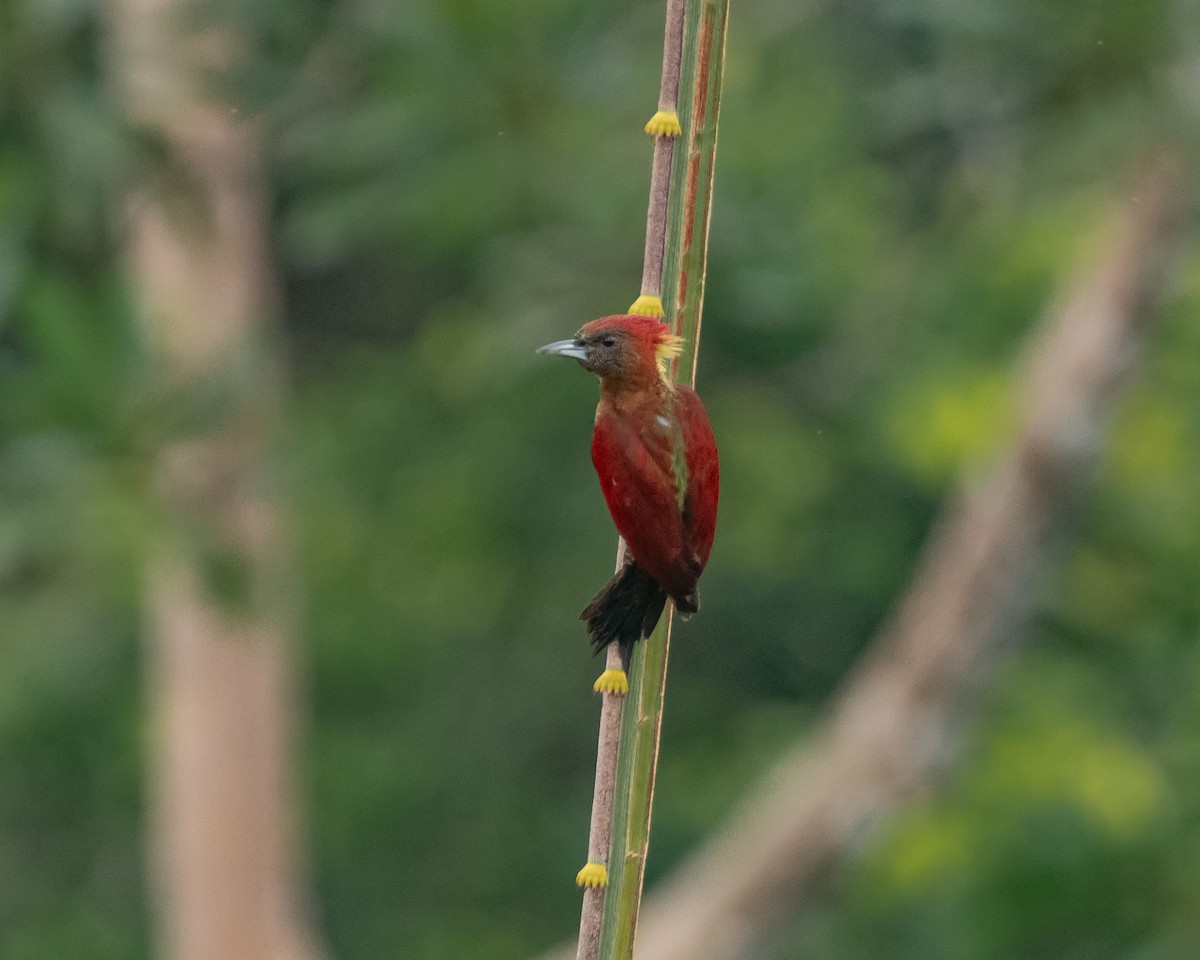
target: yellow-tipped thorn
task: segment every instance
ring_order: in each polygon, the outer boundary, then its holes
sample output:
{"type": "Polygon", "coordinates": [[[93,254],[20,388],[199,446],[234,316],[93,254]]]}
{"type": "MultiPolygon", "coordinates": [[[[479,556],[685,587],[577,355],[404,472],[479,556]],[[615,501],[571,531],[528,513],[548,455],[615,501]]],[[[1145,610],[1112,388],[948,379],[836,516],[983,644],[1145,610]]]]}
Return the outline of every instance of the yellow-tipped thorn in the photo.
{"type": "Polygon", "coordinates": [[[578,873],[576,877],[576,884],[581,887],[602,888],[607,886],[608,882],[607,871],[604,864],[589,861],[578,873]]]}
{"type": "Polygon", "coordinates": [[[609,668],[603,671],[594,683],[593,688],[595,692],[622,695],[628,693],[628,682],[626,674],[623,670],[609,668]]]}
{"type": "Polygon", "coordinates": [[[676,111],[658,110],[644,126],[644,131],[651,136],[673,138],[678,137],[681,133],[681,126],[676,111]]]}
{"type": "Polygon", "coordinates": [[[629,308],[628,313],[635,315],[655,317],[664,317],[664,311],[661,300],[657,295],[647,295],[643,294],[638,297],[629,308]]]}

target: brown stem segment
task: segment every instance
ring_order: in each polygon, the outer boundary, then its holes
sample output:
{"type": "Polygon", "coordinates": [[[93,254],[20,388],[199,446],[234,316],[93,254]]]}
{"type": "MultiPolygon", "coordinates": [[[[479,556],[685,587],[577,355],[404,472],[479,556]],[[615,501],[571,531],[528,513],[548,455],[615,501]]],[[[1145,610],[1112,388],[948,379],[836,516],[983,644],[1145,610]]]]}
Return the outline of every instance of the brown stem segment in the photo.
{"type": "Polygon", "coordinates": [[[666,25],[664,40],[663,67],[660,89],[659,106],[661,110],[676,110],[680,85],[681,63],[685,4],[685,0],[667,0],[666,25]]]}
{"type": "MultiPolygon", "coordinates": [[[[623,696],[606,692],[602,698],[594,793],[589,836],[588,861],[593,864],[607,864],[611,842],[612,813],[616,776],[616,764],[620,733],[620,722],[623,696]]],[[[584,893],[584,901],[581,916],[577,960],[584,960],[598,956],[605,887],[586,887],[584,893]]],[[[619,669],[623,666],[616,644],[611,644],[606,653],[606,669],[619,669]]]]}
{"type": "Polygon", "coordinates": [[[659,296],[661,289],[670,181],[674,141],[666,137],[656,137],[652,165],[650,194],[648,210],[643,272],[640,292],[647,296],[659,296]]]}
{"type": "MultiPolygon", "coordinates": [[[[617,774],[617,763],[624,695],[606,692],[602,696],[593,802],[589,831],[588,863],[607,866],[612,842],[612,816],[617,774]]],[[[599,954],[604,903],[607,886],[586,886],[584,893],[576,960],[595,960],[599,954]]],[[[624,670],[618,646],[611,643],[606,651],[606,670],[624,670]]],[[[623,539],[618,539],[615,569],[619,570],[625,562],[626,546],[623,539]]]]}
{"type": "MultiPolygon", "coordinates": [[[[640,291],[645,296],[659,296],[661,292],[670,179],[674,141],[671,136],[656,136],[653,156],[642,279],[640,291]]],[[[663,67],[658,104],[660,111],[676,111],[679,93],[685,5],[685,0],[668,0],[664,38],[663,67]]]]}

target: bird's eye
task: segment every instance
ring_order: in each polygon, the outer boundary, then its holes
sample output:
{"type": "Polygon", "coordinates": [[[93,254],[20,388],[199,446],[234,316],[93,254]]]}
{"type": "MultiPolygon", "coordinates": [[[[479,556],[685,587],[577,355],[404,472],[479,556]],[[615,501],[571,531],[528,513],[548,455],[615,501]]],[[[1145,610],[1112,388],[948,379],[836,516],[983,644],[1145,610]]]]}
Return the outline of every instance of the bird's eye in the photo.
{"type": "Polygon", "coordinates": [[[611,335],[604,337],[601,342],[603,346],[607,348],[613,348],[616,344],[616,338],[611,335]]]}

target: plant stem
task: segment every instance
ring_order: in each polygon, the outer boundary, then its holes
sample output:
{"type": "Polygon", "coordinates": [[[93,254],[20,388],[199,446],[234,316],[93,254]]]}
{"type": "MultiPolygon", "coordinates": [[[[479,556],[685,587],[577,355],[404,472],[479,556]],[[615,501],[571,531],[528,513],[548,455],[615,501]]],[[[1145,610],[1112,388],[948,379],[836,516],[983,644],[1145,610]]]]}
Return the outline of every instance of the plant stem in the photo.
{"type": "MultiPolygon", "coordinates": [[[[606,692],[602,697],[594,793],[589,835],[588,863],[607,864],[612,834],[612,817],[617,765],[618,746],[621,729],[622,696],[606,692]]],[[[606,889],[603,885],[585,887],[576,960],[593,960],[599,955],[600,935],[606,889]]],[[[606,655],[606,669],[621,669],[620,653],[615,644],[609,644],[606,655]]],[[[623,562],[623,549],[618,550],[618,561],[623,562]]]]}
{"type": "MultiPolygon", "coordinates": [[[[641,289],[642,295],[660,297],[664,278],[663,269],[675,137],[669,136],[656,136],[654,149],[641,289]]],[[[677,112],[680,82],[684,19],[686,0],[667,0],[662,76],[658,103],[659,111],[677,112]]]]}
{"type": "MultiPolygon", "coordinates": [[[[683,357],[672,365],[672,376],[685,369],[689,383],[695,382],[728,6],[728,0],[668,0],[660,110],[677,110],[682,130],[678,150],[668,136],[657,136],[652,174],[642,294],[661,294],[665,316],[675,332],[689,341],[683,357]]],[[[653,794],[659,749],[673,610],[669,607],[646,642],[636,645],[628,673],[629,691],[623,699],[606,693],[602,710],[589,858],[609,865],[607,890],[596,887],[585,892],[577,960],[627,960],[631,958],[648,850],[653,794]]]]}

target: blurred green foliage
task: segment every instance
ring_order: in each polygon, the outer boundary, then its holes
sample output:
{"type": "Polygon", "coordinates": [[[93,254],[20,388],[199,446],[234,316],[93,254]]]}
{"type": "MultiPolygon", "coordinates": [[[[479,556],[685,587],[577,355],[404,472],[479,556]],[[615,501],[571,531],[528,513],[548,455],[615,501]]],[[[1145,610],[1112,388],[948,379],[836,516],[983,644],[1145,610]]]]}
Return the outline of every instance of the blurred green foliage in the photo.
{"type": "MultiPolygon", "coordinates": [[[[278,462],[297,552],[308,713],[303,762],[319,919],[337,958],[518,959],[574,934],[578,897],[570,881],[585,852],[597,709],[588,691],[595,670],[575,614],[611,569],[614,539],[586,457],[595,386],[573,366],[536,359],[532,349],[630,301],[637,292],[650,148],[638,130],[655,103],[662,29],[659,4],[410,0],[400,5],[269,2],[229,10],[257,51],[232,93],[264,118],[275,250],[286,302],[276,342],[290,366],[289,409],[278,462]]],[[[1185,0],[855,0],[837,5],[768,0],[733,5],[699,381],[723,448],[724,502],[701,615],[676,633],[649,881],[701,840],[782,748],[802,736],[903,587],[927,527],[960,475],[984,469],[1013,423],[1015,357],[1057,281],[1098,253],[1130,168],[1145,149],[1195,141],[1200,26],[1185,0]]],[[[141,832],[146,721],[139,665],[140,569],[156,516],[147,476],[154,444],[184,412],[165,416],[136,340],[119,252],[119,191],[154,163],[154,146],[123,126],[105,75],[104,10],[93,0],[2,0],[0,25],[0,954],[10,960],[131,959],[150,955],[141,832]]],[[[773,955],[938,960],[1018,958],[1184,960],[1200,952],[1200,607],[1193,574],[1200,564],[1200,257],[1192,250],[1090,496],[1068,520],[1062,562],[1045,576],[1025,653],[1006,670],[946,791],[897,817],[773,955]]]]}

